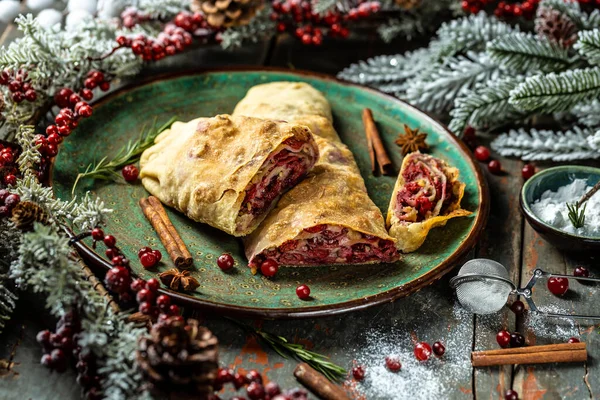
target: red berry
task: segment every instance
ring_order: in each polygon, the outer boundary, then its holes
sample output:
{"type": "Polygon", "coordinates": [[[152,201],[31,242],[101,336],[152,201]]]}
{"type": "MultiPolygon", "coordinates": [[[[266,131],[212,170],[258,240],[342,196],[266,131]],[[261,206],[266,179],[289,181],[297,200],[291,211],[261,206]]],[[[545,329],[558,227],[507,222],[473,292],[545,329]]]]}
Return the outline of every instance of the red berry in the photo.
{"type": "Polygon", "coordinates": [[[479,146],[475,148],[474,152],[475,158],[479,161],[483,162],[487,161],[490,157],[490,152],[488,148],[484,146],[479,146]]]}
{"type": "Polygon", "coordinates": [[[387,356],[385,359],[386,366],[390,371],[394,372],[398,372],[401,368],[401,364],[398,358],[399,357],[391,356],[387,356]]]}
{"type": "Polygon", "coordinates": [[[5,151],[8,149],[6,149],[1,152],[0,153],[0,161],[1,161],[5,164],[10,164],[14,161],[14,157],[12,152],[10,151],[5,151]]]}
{"type": "Polygon", "coordinates": [[[54,133],[49,135],[48,134],[47,143],[56,146],[61,143],[62,143],[63,139],[64,138],[57,133],[54,133]]]}
{"type": "Polygon", "coordinates": [[[55,157],[58,153],[58,149],[56,145],[49,143],[48,143],[45,148],[45,154],[49,157],[55,157]]]}
{"type": "Polygon", "coordinates": [[[131,48],[134,54],[139,55],[143,54],[144,52],[145,44],[143,41],[139,40],[134,40],[132,43],[131,48]]]}
{"type": "Polygon", "coordinates": [[[517,300],[513,302],[510,307],[513,312],[517,315],[520,315],[524,313],[525,307],[523,302],[519,300],[517,300]]]}
{"type": "Polygon", "coordinates": [[[12,93],[11,97],[14,102],[16,103],[20,103],[24,100],[24,96],[22,92],[14,92],[16,93],[12,93]]]}
{"type": "Polygon", "coordinates": [[[7,186],[15,186],[17,182],[17,179],[15,175],[13,174],[7,174],[4,178],[4,184],[7,186]]]}
{"type": "Polygon", "coordinates": [[[148,252],[143,254],[140,258],[141,263],[145,269],[154,267],[157,263],[157,260],[155,255],[151,252],[148,252]]]}
{"type": "Polygon", "coordinates": [[[260,383],[256,382],[251,382],[246,389],[248,396],[251,400],[259,400],[264,399],[265,393],[264,387],[260,383]]]}
{"type": "Polygon", "coordinates": [[[568,339],[568,343],[580,343],[580,339],[573,337],[572,337],[568,339]]]}
{"type": "Polygon", "coordinates": [[[88,77],[93,79],[99,84],[105,81],[105,77],[103,73],[101,71],[93,70],[88,73],[88,77]]]}
{"type": "Polygon", "coordinates": [[[69,105],[69,99],[73,92],[71,89],[67,88],[62,88],[64,89],[61,89],[55,94],[54,99],[57,105],[62,108],[70,106],[69,105]]]}
{"type": "Polygon", "coordinates": [[[85,89],[86,88],[91,90],[97,87],[97,83],[94,79],[90,78],[87,78],[84,82],[85,89]]]}
{"type": "Polygon", "coordinates": [[[146,281],[146,288],[151,291],[153,292],[157,292],[160,287],[160,283],[157,278],[152,278],[146,281]]]}
{"type": "Polygon", "coordinates": [[[36,341],[40,344],[46,347],[50,344],[50,340],[51,332],[48,330],[44,330],[37,333],[36,337],[36,341]]]}
{"type": "Polygon", "coordinates": [[[52,359],[50,355],[51,354],[44,354],[41,359],[40,363],[44,366],[50,368],[52,367],[52,359]]]}
{"type": "Polygon", "coordinates": [[[217,264],[220,269],[224,271],[226,271],[230,269],[234,266],[234,260],[233,258],[230,254],[224,253],[223,254],[219,256],[217,260],[217,264]]]}
{"type": "Polygon", "coordinates": [[[65,125],[66,126],[60,126],[56,129],[58,129],[58,134],[64,137],[69,136],[71,133],[71,129],[69,126],[65,125]]]}
{"type": "Polygon", "coordinates": [[[414,349],[414,354],[418,361],[426,361],[430,358],[432,351],[432,349],[430,345],[426,342],[420,342],[418,343],[417,343],[414,349]]]}
{"type": "Polygon", "coordinates": [[[237,373],[235,373],[233,382],[236,389],[239,389],[244,386],[248,383],[245,375],[237,373]]]}
{"type": "Polygon", "coordinates": [[[59,127],[61,126],[65,126],[69,125],[72,121],[72,119],[62,113],[59,113],[55,118],[55,122],[59,127]]]}
{"type": "Polygon", "coordinates": [[[432,347],[433,351],[436,356],[441,357],[445,354],[446,349],[444,345],[440,341],[436,341],[433,345],[432,347]]]}
{"type": "Polygon", "coordinates": [[[46,134],[49,135],[54,134],[58,134],[58,130],[56,126],[57,125],[49,125],[46,129],[46,134]]]}
{"type": "Polygon", "coordinates": [[[92,115],[93,111],[92,107],[86,104],[84,105],[83,105],[77,109],[77,112],[81,117],[86,118],[90,117],[92,115]]]}
{"type": "Polygon", "coordinates": [[[523,335],[518,332],[515,332],[510,335],[510,346],[514,348],[523,347],[525,344],[525,339],[523,335]]]}
{"type": "Polygon", "coordinates": [[[169,314],[172,315],[179,315],[180,313],[179,307],[178,306],[173,304],[169,308],[169,314]]]}
{"type": "Polygon", "coordinates": [[[536,170],[535,171],[535,166],[531,164],[527,164],[523,166],[522,171],[522,176],[524,180],[528,180],[530,178],[535,174],[536,170]]]}
{"type": "Polygon", "coordinates": [[[157,263],[161,261],[162,257],[162,253],[158,250],[152,250],[152,254],[156,257],[157,263]]]}
{"type": "Polygon", "coordinates": [[[5,198],[4,203],[4,205],[9,209],[11,209],[15,207],[20,201],[20,196],[17,194],[10,194],[5,198]]]}
{"type": "Polygon", "coordinates": [[[37,98],[37,94],[35,90],[34,89],[30,89],[25,92],[25,99],[30,102],[34,102],[37,98]]]}
{"type": "Polygon", "coordinates": [[[130,288],[130,289],[136,292],[140,291],[142,289],[146,286],[146,282],[142,279],[136,279],[131,283],[130,288]]]}
{"type": "Polygon", "coordinates": [[[162,309],[168,309],[170,305],[171,300],[169,296],[167,295],[160,295],[157,297],[156,304],[157,306],[162,309]]]}
{"type": "Polygon", "coordinates": [[[85,88],[80,91],[81,96],[83,99],[88,101],[93,99],[93,91],[89,89],[85,88]]]}
{"type": "Polygon", "coordinates": [[[590,272],[589,271],[586,267],[582,266],[577,266],[574,270],[574,271],[573,275],[577,277],[588,277],[590,276],[590,272]]]}
{"type": "Polygon", "coordinates": [[[21,81],[17,80],[14,80],[10,82],[8,86],[9,91],[13,93],[18,92],[20,92],[22,88],[22,84],[21,81]]]}
{"type": "Polygon", "coordinates": [[[505,399],[506,400],[518,400],[518,394],[516,391],[512,390],[507,390],[504,397],[505,399]]]}
{"type": "Polygon", "coordinates": [[[232,370],[227,368],[219,368],[217,374],[216,381],[222,384],[225,383],[232,382],[234,378],[234,374],[232,370]]]}
{"type": "Polygon", "coordinates": [[[98,228],[94,228],[91,233],[92,234],[92,238],[96,241],[103,240],[104,238],[104,233],[102,229],[98,228]]]}
{"type": "Polygon", "coordinates": [[[122,35],[121,35],[116,38],[117,43],[121,46],[125,46],[127,45],[129,41],[128,38],[122,35]]]}
{"type": "MultiPolygon", "coordinates": [[[[271,259],[266,259],[261,265],[260,269],[262,274],[267,277],[273,277],[277,274],[279,265],[278,264],[275,260],[271,259]]],[[[297,292],[298,294],[298,290],[297,288],[297,292]]],[[[310,289],[309,292],[310,294],[310,289]]]]}
{"type": "Polygon", "coordinates": [[[500,174],[502,170],[502,167],[500,162],[496,160],[491,160],[488,164],[488,170],[493,174],[500,174]]]}
{"type": "Polygon", "coordinates": [[[475,138],[476,134],[475,128],[471,126],[467,126],[464,131],[464,135],[463,136],[465,139],[470,138],[475,138]]]}
{"type": "Polygon", "coordinates": [[[155,292],[148,290],[150,289],[144,288],[137,292],[136,296],[136,300],[140,303],[145,302],[152,303],[155,297],[155,292]]]}
{"type": "Polygon", "coordinates": [[[146,246],[147,247],[142,247],[138,252],[138,257],[141,257],[144,253],[151,252],[152,250],[151,248],[146,246]]]}
{"type": "Polygon", "coordinates": [[[308,45],[312,43],[312,36],[309,34],[307,33],[302,36],[301,40],[304,45],[308,45]]]}
{"type": "Polygon", "coordinates": [[[122,293],[126,291],[129,287],[131,283],[130,275],[128,270],[121,266],[115,266],[106,273],[104,282],[110,291],[117,293],[122,293]]]}
{"type": "Polygon", "coordinates": [[[119,254],[115,248],[108,248],[105,252],[107,258],[111,259],[117,255],[119,254]]]}
{"type": "Polygon", "coordinates": [[[122,169],[122,174],[124,178],[127,182],[133,182],[137,180],[139,175],[139,171],[137,167],[131,164],[126,166],[122,169]]]}
{"type": "Polygon", "coordinates": [[[140,312],[145,315],[149,315],[152,311],[152,307],[150,303],[146,301],[142,301],[144,302],[140,302],[138,310],[140,312]]]}
{"type": "Polygon", "coordinates": [[[498,343],[501,348],[508,348],[510,345],[511,334],[507,331],[506,330],[502,330],[497,333],[496,338],[497,343],[498,343]]]}
{"type": "Polygon", "coordinates": [[[102,91],[108,91],[110,88],[110,82],[106,81],[105,81],[101,83],[100,84],[99,86],[102,91]]]}
{"type": "Polygon", "coordinates": [[[569,282],[567,278],[554,277],[550,277],[548,280],[547,285],[550,292],[557,296],[562,296],[568,291],[569,287],[569,282]]]}
{"type": "Polygon", "coordinates": [[[302,300],[306,300],[310,298],[310,288],[306,285],[301,285],[296,288],[296,293],[298,297],[302,300]]]}
{"type": "Polygon", "coordinates": [[[357,367],[352,368],[352,374],[355,380],[360,381],[361,381],[364,379],[365,375],[365,371],[364,367],[360,366],[355,366],[357,367]]]}
{"type": "Polygon", "coordinates": [[[104,244],[108,247],[111,248],[115,247],[116,243],[116,238],[112,235],[106,235],[103,239],[104,244]]]}

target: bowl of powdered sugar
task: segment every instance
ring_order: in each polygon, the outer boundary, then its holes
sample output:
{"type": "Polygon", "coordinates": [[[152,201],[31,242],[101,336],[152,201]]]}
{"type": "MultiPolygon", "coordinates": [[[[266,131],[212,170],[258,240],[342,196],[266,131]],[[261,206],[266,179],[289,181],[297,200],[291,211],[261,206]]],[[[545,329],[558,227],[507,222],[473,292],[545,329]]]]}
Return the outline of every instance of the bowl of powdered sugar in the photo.
{"type": "Polygon", "coordinates": [[[560,166],[541,171],[528,180],[523,186],[520,198],[521,209],[529,224],[546,240],[558,248],[569,251],[587,251],[600,250],[600,191],[590,197],[585,204],[583,226],[575,227],[569,217],[569,210],[566,204],[575,204],[600,181],[600,169],[586,166],[560,166]]]}

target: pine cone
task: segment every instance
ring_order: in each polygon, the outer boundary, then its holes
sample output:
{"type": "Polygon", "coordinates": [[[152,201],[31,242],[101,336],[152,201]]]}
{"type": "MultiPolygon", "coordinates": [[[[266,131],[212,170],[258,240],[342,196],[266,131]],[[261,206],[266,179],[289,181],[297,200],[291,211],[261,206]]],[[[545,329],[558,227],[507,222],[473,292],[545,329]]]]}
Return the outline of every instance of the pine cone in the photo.
{"type": "Polygon", "coordinates": [[[213,383],[216,377],[218,366],[218,341],[211,331],[199,325],[198,321],[190,319],[185,323],[181,317],[175,316],[154,325],[150,332],[150,337],[143,337],[139,339],[137,354],[137,361],[154,390],[168,393],[174,398],[206,398],[213,390],[213,383]]]}
{"type": "Polygon", "coordinates": [[[552,8],[548,7],[540,6],[537,11],[535,22],[535,30],[538,35],[567,48],[572,46],[577,41],[577,27],[569,17],[552,8]]]}
{"type": "Polygon", "coordinates": [[[420,5],[421,4],[421,0],[395,0],[396,5],[405,10],[409,10],[414,8],[420,5]]]}
{"type": "Polygon", "coordinates": [[[263,7],[263,0],[191,0],[191,9],[195,12],[202,12],[206,17],[207,22],[210,26],[218,28],[223,27],[228,28],[234,26],[240,26],[248,24],[259,10],[263,7]]]}
{"type": "Polygon", "coordinates": [[[43,224],[47,224],[49,220],[49,216],[42,207],[35,203],[27,201],[22,201],[16,205],[12,211],[12,220],[15,224],[17,228],[23,231],[32,231],[34,222],[39,222],[43,224]]]}

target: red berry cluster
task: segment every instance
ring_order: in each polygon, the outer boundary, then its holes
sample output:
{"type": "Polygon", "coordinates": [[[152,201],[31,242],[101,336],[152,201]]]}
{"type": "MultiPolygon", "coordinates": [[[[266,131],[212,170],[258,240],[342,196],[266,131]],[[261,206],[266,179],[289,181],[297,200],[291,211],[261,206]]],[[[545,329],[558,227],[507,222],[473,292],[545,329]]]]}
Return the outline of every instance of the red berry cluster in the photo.
{"type": "Polygon", "coordinates": [[[426,342],[420,342],[415,345],[414,352],[415,357],[420,361],[426,361],[431,357],[432,352],[438,357],[442,357],[445,353],[446,349],[444,345],[439,340],[433,344],[433,348],[426,342]]]}
{"type": "Polygon", "coordinates": [[[464,12],[467,13],[476,14],[478,13],[485,8],[488,4],[492,3],[492,0],[463,0],[461,3],[461,7],[464,12]]]}
{"type": "Polygon", "coordinates": [[[9,91],[11,94],[11,99],[16,103],[20,103],[26,100],[30,102],[36,101],[37,97],[37,93],[30,83],[27,72],[19,70],[15,73],[9,69],[4,69],[0,75],[0,85],[7,86],[9,91]]]}
{"type": "Polygon", "coordinates": [[[77,347],[77,359],[76,368],[78,373],[77,377],[77,381],[83,388],[86,395],[86,400],[100,400],[104,398],[101,391],[101,377],[99,374],[95,354],[90,350],[77,347]]]}
{"type": "Polygon", "coordinates": [[[43,346],[44,354],[41,360],[41,364],[59,372],[64,372],[69,365],[69,361],[76,348],[76,339],[75,334],[81,331],[81,325],[76,311],[70,311],[62,316],[58,322],[54,334],[48,330],[39,331],[35,339],[43,346]]]}
{"type": "Polygon", "coordinates": [[[122,25],[126,28],[132,28],[139,23],[144,22],[150,20],[150,17],[146,14],[142,13],[141,11],[134,7],[127,7],[121,14],[122,25]]]}
{"type": "Polygon", "coordinates": [[[136,293],[136,300],[138,304],[138,309],[142,314],[150,316],[154,320],[164,321],[171,316],[179,316],[180,311],[178,306],[174,304],[171,304],[171,298],[167,295],[157,295],[157,292],[160,286],[160,282],[156,278],[152,278],[146,281],[139,279],[134,280],[130,285],[130,289],[136,293]]]}
{"type": "Polygon", "coordinates": [[[468,126],[465,130],[463,134],[463,140],[473,151],[475,158],[479,161],[488,163],[488,170],[493,174],[498,175],[502,173],[502,166],[499,160],[490,160],[491,154],[490,150],[487,147],[478,145],[478,142],[475,129],[471,126],[468,126]]]}
{"type": "MultiPolygon", "coordinates": [[[[104,73],[100,71],[95,70],[91,70],[87,75],[87,77],[84,82],[84,87],[88,90],[92,90],[98,87],[103,91],[108,91],[110,88],[110,82],[106,78],[104,73]]],[[[85,92],[88,93],[90,92],[85,92]]]]}
{"type": "Polygon", "coordinates": [[[277,32],[283,32],[288,31],[292,33],[301,40],[304,45],[321,45],[324,32],[331,37],[338,37],[345,38],[349,36],[350,31],[347,26],[349,22],[365,18],[379,11],[381,7],[379,1],[371,1],[361,0],[355,1],[352,7],[346,11],[330,11],[326,15],[322,16],[313,11],[312,1],[306,0],[277,0],[273,2],[273,12],[270,19],[277,22],[277,32]]]}
{"type": "Polygon", "coordinates": [[[500,18],[523,17],[526,19],[530,20],[534,18],[536,10],[540,0],[526,0],[521,3],[517,3],[509,4],[503,1],[499,2],[494,12],[495,15],[500,18]]]}
{"type": "Polygon", "coordinates": [[[192,44],[193,39],[192,33],[200,28],[206,28],[207,26],[202,14],[198,13],[180,12],[172,22],[166,24],[162,32],[155,38],[148,37],[143,34],[139,34],[132,37],[120,36],[116,38],[119,47],[124,47],[131,48],[134,54],[141,56],[144,61],[157,61],[161,59],[181,52],[187,47],[192,44]]]}
{"type": "MultiPolygon", "coordinates": [[[[226,384],[230,383],[234,386],[236,390],[246,387],[246,394],[250,400],[308,400],[308,393],[303,389],[295,389],[282,393],[280,386],[275,382],[270,382],[263,386],[263,378],[258,370],[250,370],[247,374],[240,370],[234,374],[233,370],[226,368],[219,368],[214,384],[215,391],[220,391],[226,384]]],[[[215,400],[219,399],[218,395],[213,395],[212,399],[215,400]]],[[[236,399],[240,397],[233,397],[236,399]]]]}
{"type": "Polygon", "coordinates": [[[526,342],[524,337],[521,333],[517,332],[511,333],[506,330],[502,330],[497,333],[496,338],[497,342],[501,348],[506,348],[511,347],[516,348],[525,346],[526,342]]]}
{"type": "Polygon", "coordinates": [[[20,201],[20,196],[16,194],[10,194],[9,190],[4,189],[0,189],[0,217],[7,217],[11,215],[13,209],[20,201]]]}
{"type": "Polygon", "coordinates": [[[154,249],[154,250],[149,247],[142,247],[138,252],[138,256],[143,267],[147,269],[155,267],[162,258],[162,253],[158,250],[154,249]]]}
{"type": "Polygon", "coordinates": [[[18,150],[7,143],[6,144],[0,143],[0,186],[12,186],[16,185],[18,169],[16,167],[16,162],[18,155],[18,150]]]}

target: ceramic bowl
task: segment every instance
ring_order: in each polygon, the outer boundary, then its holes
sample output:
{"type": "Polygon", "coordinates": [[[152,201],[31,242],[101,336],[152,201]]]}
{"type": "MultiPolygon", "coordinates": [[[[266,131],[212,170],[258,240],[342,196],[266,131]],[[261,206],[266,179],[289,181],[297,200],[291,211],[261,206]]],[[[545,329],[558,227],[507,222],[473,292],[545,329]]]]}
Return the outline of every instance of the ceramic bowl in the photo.
{"type": "Polygon", "coordinates": [[[560,166],[543,170],[536,174],[525,183],[522,188],[520,198],[520,207],[528,223],[547,241],[559,249],[567,251],[596,251],[600,250],[600,237],[586,236],[564,232],[552,226],[545,222],[533,213],[531,206],[546,190],[556,191],[560,187],[570,184],[576,179],[588,179],[588,186],[592,186],[600,180],[600,169],[591,167],[581,166],[560,166]]]}

